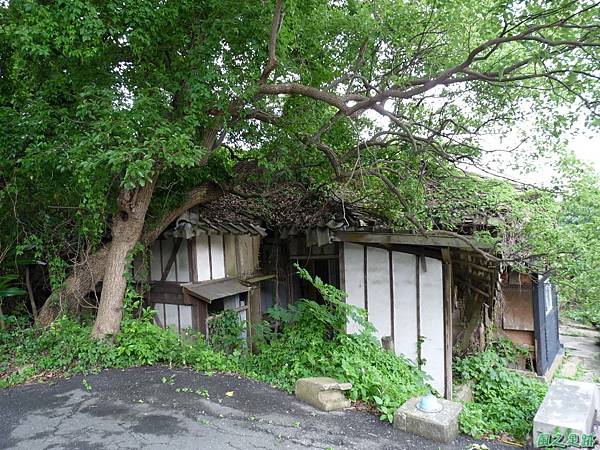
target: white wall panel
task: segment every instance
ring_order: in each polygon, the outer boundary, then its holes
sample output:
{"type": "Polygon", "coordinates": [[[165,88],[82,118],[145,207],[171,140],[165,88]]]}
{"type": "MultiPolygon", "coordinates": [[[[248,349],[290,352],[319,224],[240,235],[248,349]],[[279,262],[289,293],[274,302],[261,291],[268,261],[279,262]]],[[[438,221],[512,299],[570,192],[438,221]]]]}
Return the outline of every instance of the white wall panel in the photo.
{"type": "Polygon", "coordinates": [[[152,243],[151,248],[151,257],[150,266],[151,276],[151,280],[156,281],[160,281],[162,273],[161,259],[160,244],[160,240],[157,239],[152,243]]]}
{"type": "Polygon", "coordinates": [[[189,263],[188,246],[188,242],[186,239],[182,239],[179,249],[178,248],[176,263],[177,261],[177,282],[190,282],[190,270],[189,263]]]}
{"type": "Polygon", "coordinates": [[[178,305],[172,304],[165,304],[166,326],[172,328],[177,332],[179,327],[178,312],[178,305]]]}
{"type": "Polygon", "coordinates": [[[391,336],[391,314],[389,252],[384,249],[369,246],[367,249],[367,294],[368,316],[370,322],[375,326],[376,330],[375,335],[380,339],[385,336],[391,336]]]}
{"type": "MultiPolygon", "coordinates": [[[[162,254],[163,254],[162,258],[163,270],[165,270],[172,253],[174,245],[174,241],[172,237],[162,240],[161,246],[162,244],[162,254]]],[[[176,281],[176,273],[175,262],[174,262],[166,278],[166,281],[176,281]]]]}
{"type": "Polygon", "coordinates": [[[212,264],[212,278],[216,279],[225,278],[225,266],[223,240],[223,235],[211,235],[210,238],[210,245],[212,264]]]}
{"type": "MultiPolygon", "coordinates": [[[[345,289],[348,295],[346,299],[347,303],[361,308],[365,307],[364,288],[364,246],[350,243],[344,243],[344,269],[345,289]]],[[[354,333],[359,331],[358,325],[354,321],[349,321],[347,329],[349,333],[354,333]]]]}
{"type": "Polygon", "coordinates": [[[392,252],[393,280],[394,302],[394,348],[396,354],[402,354],[416,363],[417,357],[417,319],[416,256],[411,254],[396,252],[392,252]]]}
{"type": "Polygon", "coordinates": [[[420,271],[420,298],[421,310],[420,314],[421,324],[421,335],[425,338],[421,350],[421,356],[425,361],[423,368],[433,379],[431,383],[433,388],[443,395],[445,391],[445,360],[444,337],[443,296],[443,281],[442,262],[432,258],[425,258],[427,271],[423,271],[423,265],[419,263],[420,271]]]}
{"type": "Polygon", "coordinates": [[[154,307],[156,311],[155,320],[156,324],[160,326],[160,327],[164,327],[165,325],[165,321],[164,317],[166,316],[164,315],[165,309],[165,305],[162,303],[155,303],[154,307]]]}
{"type": "Polygon", "coordinates": [[[180,325],[181,332],[189,328],[192,328],[192,306],[186,305],[179,305],[180,325]]]}
{"type": "Polygon", "coordinates": [[[208,235],[198,235],[195,239],[196,242],[195,247],[195,254],[197,265],[197,272],[198,280],[193,281],[205,281],[211,279],[209,254],[208,245],[208,235]]]}

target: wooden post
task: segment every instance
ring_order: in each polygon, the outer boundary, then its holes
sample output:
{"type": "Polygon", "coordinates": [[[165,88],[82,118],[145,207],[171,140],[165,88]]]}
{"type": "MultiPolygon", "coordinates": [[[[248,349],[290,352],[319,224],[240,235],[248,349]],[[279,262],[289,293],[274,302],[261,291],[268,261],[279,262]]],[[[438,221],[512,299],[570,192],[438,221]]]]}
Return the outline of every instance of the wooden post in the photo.
{"type": "Polygon", "coordinates": [[[444,262],[443,271],[444,276],[443,280],[444,284],[443,292],[444,298],[443,302],[444,314],[445,358],[445,396],[448,400],[452,400],[453,381],[452,374],[452,351],[453,347],[452,314],[453,271],[451,257],[449,247],[442,249],[442,258],[444,262]]]}

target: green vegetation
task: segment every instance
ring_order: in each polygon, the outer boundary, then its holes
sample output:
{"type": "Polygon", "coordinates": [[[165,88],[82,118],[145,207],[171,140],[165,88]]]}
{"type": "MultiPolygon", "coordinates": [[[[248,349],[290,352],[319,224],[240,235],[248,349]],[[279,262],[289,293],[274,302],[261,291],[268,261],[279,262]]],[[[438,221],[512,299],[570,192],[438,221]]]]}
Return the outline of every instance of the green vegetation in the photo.
{"type": "Polygon", "coordinates": [[[275,309],[271,316],[284,323],[282,332],[265,336],[259,353],[252,358],[251,369],[257,377],[291,392],[297,379],[310,376],[329,376],[354,385],[349,395],[352,400],[358,400],[375,405],[380,412],[382,420],[393,421],[393,412],[409,398],[427,392],[423,374],[407,360],[382,349],[372,334],[373,326],[365,320],[364,312],[344,303],[345,293],[323,282],[317,278],[312,279],[306,271],[300,269],[300,275],[312,282],[325,300],[323,305],[311,300],[302,300],[287,310],[275,309]],[[363,327],[363,333],[354,335],[345,334],[347,316],[363,327]]]}
{"type": "Polygon", "coordinates": [[[459,382],[473,381],[473,402],[466,403],[461,413],[459,423],[461,431],[477,438],[485,437],[491,439],[501,435],[507,435],[520,440],[524,439],[527,433],[531,431],[534,417],[547,391],[547,386],[535,378],[520,374],[507,368],[508,364],[514,361],[517,351],[508,341],[499,341],[488,345],[485,351],[464,358],[455,362],[454,370],[459,382]]]}
{"type": "MultiPolygon", "coordinates": [[[[129,290],[122,330],[113,343],[92,341],[89,334],[91,324],[81,324],[67,317],[57,320],[50,329],[44,331],[14,322],[8,330],[0,331],[0,359],[4,362],[0,369],[0,387],[7,387],[44,376],[50,373],[64,375],[93,372],[105,368],[157,364],[161,363],[176,366],[187,366],[200,371],[228,371],[241,373],[264,381],[291,392],[298,378],[312,376],[330,376],[353,383],[349,398],[371,404],[380,412],[382,419],[392,421],[394,411],[409,398],[427,391],[423,373],[406,360],[382,349],[372,334],[373,327],[364,318],[364,313],[342,302],[344,293],[314,278],[313,283],[326,300],[323,305],[310,300],[302,300],[288,310],[274,309],[272,315],[280,320],[285,315],[281,332],[268,332],[265,323],[261,335],[260,352],[255,355],[238,346],[241,327],[232,315],[224,314],[213,320],[219,335],[206,344],[203,338],[196,336],[181,337],[173,331],[160,328],[153,323],[154,311],[141,308],[136,294],[129,290]],[[346,317],[351,317],[365,328],[361,335],[349,335],[344,332],[346,317]]],[[[171,379],[163,378],[162,383],[172,383],[171,379]]],[[[301,274],[310,279],[306,272],[301,274]]]]}
{"type": "Polygon", "coordinates": [[[24,382],[33,378],[43,380],[45,375],[68,375],[94,372],[104,368],[121,368],[139,365],[164,364],[179,366],[188,366],[198,370],[206,371],[211,370],[228,371],[237,369],[237,360],[229,355],[213,350],[201,339],[183,339],[175,332],[158,327],[153,322],[154,311],[140,307],[140,302],[137,295],[128,291],[128,298],[121,332],[113,343],[93,341],[90,337],[91,323],[82,323],[67,317],[62,317],[53,323],[49,329],[41,330],[15,320],[11,321],[7,330],[0,330],[0,387],[7,387],[24,382]]]}

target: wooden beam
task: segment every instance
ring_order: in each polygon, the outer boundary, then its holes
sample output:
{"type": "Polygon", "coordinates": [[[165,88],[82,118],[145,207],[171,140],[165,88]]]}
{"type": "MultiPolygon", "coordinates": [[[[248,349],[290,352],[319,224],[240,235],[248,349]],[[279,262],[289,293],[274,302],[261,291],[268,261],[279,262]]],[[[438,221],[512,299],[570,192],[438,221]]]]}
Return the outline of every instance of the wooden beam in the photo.
{"type": "Polygon", "coordinates": [[[161,277],[161,281],[166,281],[166,279],[176,259],[177,254],[181,245],[183,239],[181,238],[177,238],[174,245],[170,256],[164,269],[161,277]]]}
{"type": "Polygon", "coordinates": [[[489,273],[494,273],[496,270],[494,266],[488,267],[484,266],[468,261],[461,260],[457,259],[451,261],[455,264],[462,265],[464,265],[475,268],[479,270],[485,271],[489,273]]]}
{"type": "MultiPolygon", "coordinates": [[[[409,234],[393,233],[346,232],[343,231],[333,232],[332,241],[337,242],[373,243],[386,244],[394,244],[420,246],[449,247],[468,249],[473,248],[462,240],[457,238],[446,236],[426,236],[409,234]]],[[[475,247],[482,249],[491,249],[490,245],[471,239],[472,242],[475,247]]]]}

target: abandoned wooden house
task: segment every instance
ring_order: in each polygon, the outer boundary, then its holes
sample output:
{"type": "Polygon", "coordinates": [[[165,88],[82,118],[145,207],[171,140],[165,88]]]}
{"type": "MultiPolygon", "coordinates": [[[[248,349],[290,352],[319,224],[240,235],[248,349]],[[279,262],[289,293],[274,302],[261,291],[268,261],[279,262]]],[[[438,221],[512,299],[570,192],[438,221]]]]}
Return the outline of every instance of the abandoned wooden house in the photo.
{"type": "MultiPolygon", "coordinates": [[[[557,293],[549,278],[532,271],[519,272],[505,264],[491,262],[478,253],[453,252],[454,280],[455,287],[453,316],[454,330],[454,350],[458,353],[465,352],[469,346],[475,345],[483,349],[489,333],[493,339],[499,336],[510,340],[520,348],[526,350],[526,354],[518,358],[515,368],[535,373],[540,376],[552,377],[561,360],[563,352],[559,339],[557,293]]],[[[477,230],[494,231],[488,217],[470,218],[462,224],[460,232],[470,236],[477,230]]]]}
{"type": "MultiPolygon", "coordinates": [[[[333,199],[304,200],[288,196],[273,210],[266,212],[260,206],[229,193],[219,199],[185,213],[164,232],[151,248],[150,275],[151,288],[146,300],[157,310],[156,323],[182,331],[190,327],[207,336],[209,315],[227,309],[235,309],[248,324],[248,338],[251,342],[252,325],[261,321],[270,307],[276,305],[284,307],[300,298],[320,299],[314,288],[296,275],[295,262],[323,280],[347,292],[347,303],[365,309],[383,346],[410,359],[431,377],[430,384],[440,394],[450,398],[452,390],[452,353],[455,346],[468,346],[484,335],[483,328],[494,320],[500,288],[498,270],[481,262],[477,242],[448,236],[427,237],[413,234],[396,232],[383,220],[357,207],[352,207],[333,199]]],[[[348,323],[349,332],[357,331],[356,324],[348,323]]]]}

